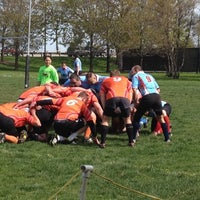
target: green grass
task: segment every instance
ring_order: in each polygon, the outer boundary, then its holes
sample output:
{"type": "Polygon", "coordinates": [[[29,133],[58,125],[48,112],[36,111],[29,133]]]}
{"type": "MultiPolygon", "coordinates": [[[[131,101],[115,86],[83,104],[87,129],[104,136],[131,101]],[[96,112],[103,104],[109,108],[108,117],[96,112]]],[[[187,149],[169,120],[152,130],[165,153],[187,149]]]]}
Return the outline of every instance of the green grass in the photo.
{"type": "MultiPolygon", "coordinates": [[[[105,73],[106,71],[106,59],[101,57],[100,57],[93,59],[93,71],[97,73],[105,73]]],[[[52,65],[56,67],[56,68],[60,66],[61,64],[61,62],[66,62],[67,65],[73,69],[73,59],[72,57],[56,56],[57,57],[52,57],[52,65]]],[[[29,68],[30,72],[38,72],[40,66],[44,64],[44,62],[43,57],[30,57],[30,66],[29,68]]],[[[4,62],[2,63],[0,63],[0,70],[13,70],[14,68],[14,60],[15,58],[11,56],[5,56],[4,58],[4,62]]],[[[88,71],[89,69],[90,64],[89,57],[80,57],[80,58],[82,62],[83,71],[88,71]]],[[[19,70],[17,71],[24,71],[26,64],[26,57],[19,57],[19,70]]],[[[115,58],[111,58],[110,66],[112,70],[117,68],[115,58]]]]}
{"type": "MultiPolygon", "coordinates": [[[[172,109],[171,119],[173,127],[172,131],[173,135],[171,144],[167,144],[163,142],[163,136],[156,136],[151,135],[149,126],[142,131],[135,148],[131,148],[127,147],[127,138],[126,134],[114,135],[108,135],[106,149],[100,149],[93,145],[57,145],[54,149],[46,144],[37,142],[27,142],[17,145],[7,143],[0,145],[0,150],[1,154],[0,159],[1,172],[0,177],[0,199],[5,200],[15,200],[13,199],[26,200],[63,199],[72,200],[79,199],[82,180],[82,176],[80,166],[84,164],[89,164],[94,166],[94,172],[90,176],[87,183],[86,199],[93,200],[104,200],[156,199],[145,196],[148,195],[162,199],[175,200],[190,200],[188,199],[198,200],[200,196],[200,174],[199,170],[200,166],[199,158],[200,146],[200,139],[199,135],[200,125],[199,121],[200,75],[191,73],[182,73],[179,80],[174,80],[166,77],[164,73],[153,73],[161,88],[161,93],[162,99],[171,103],[172,109]],[[75,176],[78,171],[80,174],[70,182],[68,186],[61,188],[75,176]],[[105,177],[113,181],[108,181],[105,177]],[[135,189],[138,193],[134,192],[135,189]]],[[[15,101],[24,89],[24,71],[17,72],[10,70],[1,70],[0,73],[0,103],[15,101]]],[[[37,70],[30,71],[30,85],[34,86],[36,82],[37,70]]]]}

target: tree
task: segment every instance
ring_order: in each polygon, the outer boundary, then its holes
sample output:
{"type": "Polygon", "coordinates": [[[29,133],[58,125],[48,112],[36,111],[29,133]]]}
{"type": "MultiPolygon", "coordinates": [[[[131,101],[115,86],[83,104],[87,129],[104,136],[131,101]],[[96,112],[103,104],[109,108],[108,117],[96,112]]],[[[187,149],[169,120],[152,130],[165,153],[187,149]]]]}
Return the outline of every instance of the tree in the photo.
{"type": "Polygon", "coordinates": [[[194,20],[194,10],[196,6],[197,0],[188,1],[174,0],[167,1],[155,0],[154,3],[154,12],[155,16],[154,21],[154,25],[156,28],[156,23],[159,28],[158,34],[160,39],[160,41],[156,43],[162,48],[165,49],[166,54],[168,58],[168,62],[167,75],[175,78],[179,78],[180,71],[184,63],[184,50],[188,45],[190,40],[191,32],[194,20]]]}
{"type": "MultiPolygon", "coordinates": [[[[5,1],[1,1],[1,9],[2,10],[1,14],[2,18],[1,22],[3,26],[2,27],[3,38],[2,43],[2,47],[4,47],[5,43],[9,41],[9,42],[12,41],[15,52],[15,70],[19,69],[18,68],[18,59],[21,52],[20,48],[24,42],[26,38],[27,29],[26,27],[27,23],[26,16],[27,18],[26,12],[24,15],[24,10],[27,10],[27,2],[24,0],[20,0],[14,1],[9,0],[5,1]]],[[[3,53],[2,56],[1,60],[3,60],[3,53]]]]}
{"type": "Polygon", "coordinates": [[[81,0],[77,0],[73,1],[68,1],[67,5],[69,10],[71,19],[70,22],[72,27],[73,35],[73,42],[75,43],[78,41],[77,45],[82,45],[84,42],[86,47],[89,40],[90,58],[90,71],[93,71],[93,65],[94,49],[95,39],[98,38],[97,35],[97,20],[99,16],[97,6],[99,2],[98,0],[91,0],[87,1],[81,0]],[[85,40],[82,39],[85,38],[85,40]]]}

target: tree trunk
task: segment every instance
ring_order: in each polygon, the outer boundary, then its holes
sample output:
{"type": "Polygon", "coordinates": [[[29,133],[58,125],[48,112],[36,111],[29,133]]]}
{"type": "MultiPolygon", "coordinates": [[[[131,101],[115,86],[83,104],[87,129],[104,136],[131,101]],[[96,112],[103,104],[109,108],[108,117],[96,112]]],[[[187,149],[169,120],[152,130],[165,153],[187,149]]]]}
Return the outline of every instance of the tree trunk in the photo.
{"type": "Polygon", "coordinates": [[[110,70],[110,48],[109,44],[105,45],[107,46],[106,57],[107,64],[106,68],[106,72],[109,72],[110,70]]]}
{"type": "Polygon", "coordinates": [[[116,57],[117,64],[119,68],[120,72],[123,68],[123,51],[121,50],[117,50],[117,59],[116,57]]]}
{"type": "Polygon", "coordinates": [[[90,37],[90,67],[89,71],[93,72],[93,59],[94,55],[93,50],[93,34],[91,34],[90,37]]]}
{"type": "Polygon", "coordinates": [[[19,68],[19,61],[18,63],[19,59],[19,57],[20,51],[19,53],[19,48],[20,44],[19,46],[20,43],[18,39],[16,39],[14,43],[15,43],[15,66],[14,70],[18,70],[19,68]]]}

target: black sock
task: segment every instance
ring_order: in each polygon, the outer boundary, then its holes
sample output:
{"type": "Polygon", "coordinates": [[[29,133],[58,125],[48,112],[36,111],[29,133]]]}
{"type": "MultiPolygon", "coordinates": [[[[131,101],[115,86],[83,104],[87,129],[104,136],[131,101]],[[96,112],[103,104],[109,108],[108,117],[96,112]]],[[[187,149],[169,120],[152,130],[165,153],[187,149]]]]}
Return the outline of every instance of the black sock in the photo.
{"type": "Polygon", "coordinates": [[[129,141],[129,143],[132,143],[133,141],[133,125],[131,124],[126,124],[126,129],[129,141]]]}
{"type": "Polygon", "coordinates": [[[136,140],[137,133],[140,127],[140,126],[139,122],[134,122],[133,120],[133,140],[136,140]]]}
{"type": "Polygon", "coordinates": [[[106,139],[106,136],[109,130],[109,126],[101,125],[101,144],[105,143],[106,139]]]}
{"type": "Polygon", "coordinates": [[[169,138],[168,128],[166,123],[161,123],[161,125],[165,139],[166,142],[169,138]]]}

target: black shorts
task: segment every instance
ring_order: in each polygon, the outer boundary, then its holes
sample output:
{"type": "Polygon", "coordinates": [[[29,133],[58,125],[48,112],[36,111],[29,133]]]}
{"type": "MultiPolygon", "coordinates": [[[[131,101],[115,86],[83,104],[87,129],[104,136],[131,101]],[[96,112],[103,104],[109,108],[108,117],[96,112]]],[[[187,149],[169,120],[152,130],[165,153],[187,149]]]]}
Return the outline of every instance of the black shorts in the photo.
{"type": "Polygon", "coordinates": [[[170,116],[172,109],[170,104],[168,103],[167,103],[163,106],[163,110],[165,110],[168,116],[170,116]]]}
{"type": "Polygon", "coordinates": [[[33,127],[33,132],[38,134],[42,134],[47,132],[48,128],[49,129],[53,122],[54,117],[56,113],[43,108],[41,109],[36,111],[36,114],[39,119],[41,123],[41,127],[33,127]]]}
{"type": "Polygon", "coordinates": [[[122,97],[114,97],[112,98],[107,100],[105,104],[104,115],[112,117],[120,116],[124,118],[125,118],[129,117],[131,112],[130,107],[130,102],[128,98],[122,97]],[[121,113],[115,113],[115,109],[118,108],[121,110],[121,113]]]}
{"type": "Polygon", "coordinates": [[[151,93],[153,94],[149,94],[142,97],[139,104],[137,108],[137,110],[134,116],[134,120],[135,122],[139,122],[141,118],[145,113],[146,112],[152,109],[155,113],[157,115],[162,115],[162,107],[160,95],[156,93],[151,93]]]}
{"type": "Polygon", "coordinates": [[[79,119],[75,121],[67,120],[55,120],[54,123],[54,129],[57,134],[65,137],[68,137],[73,133],[81,128],[85,126],[85,124],[83,120],[81,119],[79,119]]]}
{"type": "Polygon", "coordinates": [[[0,114],[0,128],[2,132],[4,132],[9,135],[12,135],[17,137],[18,136],[18,132],[14,124],[14,120],[11,118],[1,113],[0,114]]]}

